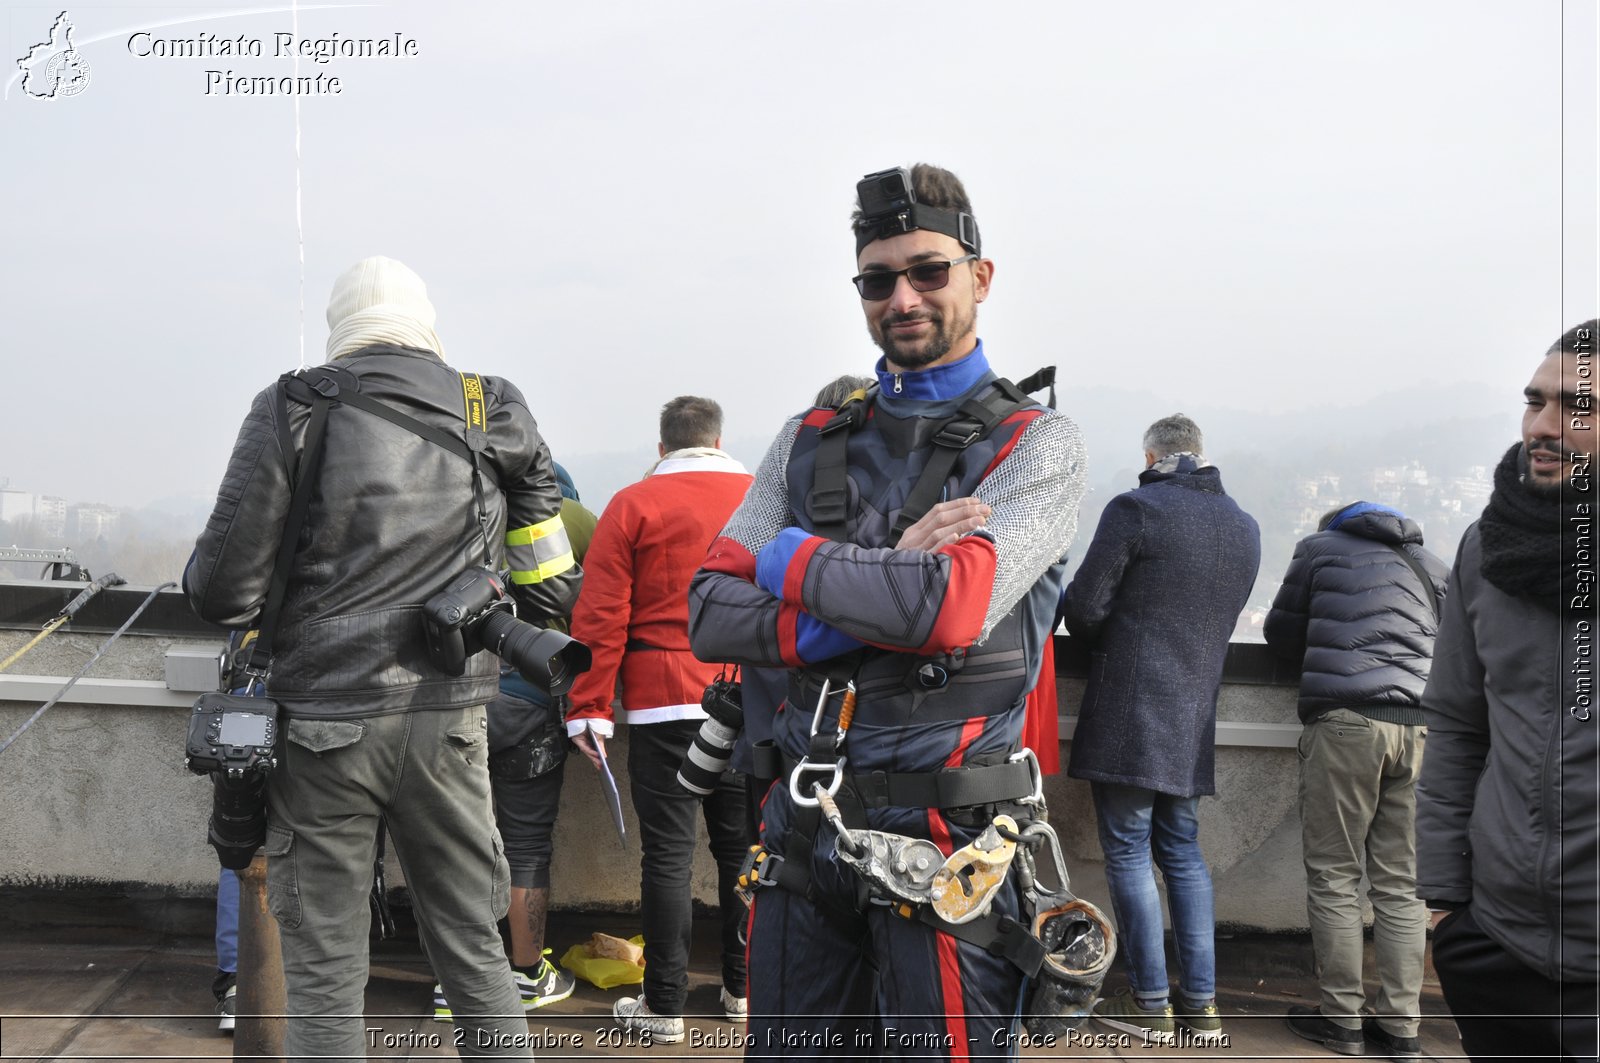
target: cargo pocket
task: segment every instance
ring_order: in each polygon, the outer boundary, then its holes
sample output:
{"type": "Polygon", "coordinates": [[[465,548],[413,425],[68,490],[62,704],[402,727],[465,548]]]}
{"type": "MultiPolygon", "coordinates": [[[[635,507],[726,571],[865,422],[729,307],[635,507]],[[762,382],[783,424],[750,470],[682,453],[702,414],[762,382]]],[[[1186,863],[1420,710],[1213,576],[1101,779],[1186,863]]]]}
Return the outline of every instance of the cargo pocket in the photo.
{"type": "Polygon", "coordinates": [[[469,766],[486,768],[488,756],[488,741],[487,722],[480,710],[475,716],[461,726],[445,732],[448,745],[462,757],[469,766]]]}
{"type": "Polygon", "coordinates": [[[295,860],[294,832],[268,825],[262,852],[267,858],[267,898],[269,910],[281,928],[293,930],[300,926],[302,915],[295,860]]]}
{"type": "Polygon", "coordinates": [[[298,719],[290,718],[286,731],[288,740],[310,751],[319,757],[326,752],[355,744],[364,736],[365,725],[359,722],[340,720],[298,719]]]}
{"type": "Polygon", "coordinates": [[[507,917],[510,904],[511,872],[505,854],[503,841],[497,828],[492,833],[494,856],[494,864],[491,897],[492,910],[495,921],[507,917]]]}

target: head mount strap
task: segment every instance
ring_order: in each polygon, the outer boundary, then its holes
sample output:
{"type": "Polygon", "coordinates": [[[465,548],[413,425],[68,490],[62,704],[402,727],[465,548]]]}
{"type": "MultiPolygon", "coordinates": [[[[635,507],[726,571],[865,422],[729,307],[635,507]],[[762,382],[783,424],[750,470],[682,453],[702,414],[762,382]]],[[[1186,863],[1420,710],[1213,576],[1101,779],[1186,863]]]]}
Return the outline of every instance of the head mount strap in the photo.
{"type": "Polygon", "coordinates": [[[970,214],[919,203],[913,203],[898,212],[864,220],[856,242],[857,255],[871,242],[919,229],[937,232],[952,237],[973,254],[981,256],[981,239],[976,221],[970,214]]]}

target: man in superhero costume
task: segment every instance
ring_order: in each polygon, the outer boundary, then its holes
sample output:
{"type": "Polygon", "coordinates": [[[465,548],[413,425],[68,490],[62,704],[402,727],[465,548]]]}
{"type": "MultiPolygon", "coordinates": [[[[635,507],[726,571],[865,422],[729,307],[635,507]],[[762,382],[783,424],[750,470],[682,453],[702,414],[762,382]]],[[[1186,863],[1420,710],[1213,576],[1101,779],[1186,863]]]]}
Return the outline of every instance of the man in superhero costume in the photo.
{"type": "Polygon", "coordinates": [[[947,855],[972,843],[1000,812],[1025,825],[1037,805],[1038,767],[1021,749],[1026,699],[1039,678],[1085,481],[1084,447],[1078,426],[992,373],[975,323],[993,278],[963,186],[949,171],[923,164],[868,176],[858,187],[856,284],[870,333],[881,350],[876,385],[835,410],[815,409],[789,420],[769,450],[748,495],[712,547],[690,590],[691,646],[701,659],[790,668],[787,699],[776,715],[763,816],[764,861],[749,927],[749,1045],[762,1056],[1014,1055],[1024,973],[1010,957],[1023,900],[1014,869],[994,893],[983,931],[943,924],[922,905],[891,904],[836,853],[837,828],[816,808],[815,784],[832,785],[845,826],[929,841],[947,855]],[[843,712],[847,688],[855,711],[843,712]]]}

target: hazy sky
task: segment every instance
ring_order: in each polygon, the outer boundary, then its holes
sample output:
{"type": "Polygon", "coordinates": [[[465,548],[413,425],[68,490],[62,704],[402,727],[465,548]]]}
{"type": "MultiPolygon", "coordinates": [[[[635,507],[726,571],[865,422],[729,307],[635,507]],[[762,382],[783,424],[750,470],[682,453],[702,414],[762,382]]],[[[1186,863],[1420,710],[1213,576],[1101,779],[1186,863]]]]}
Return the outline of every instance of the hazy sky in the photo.
{"type": "MultiPolygon", "coordinates": [[[[1411,391],[1421,407],[1442,384],[1481,383],[1516,399],[1538,353],[1568,325],[1596,314],[1596,4],[1561,0],[1145,3],[533,2],[393,3],[299,11],[302,38],[414,38],[415,57],[301,61],[301,76],[338,76],[343,93],[299,98],[307,358],[320,362],[330,282],[355,259],[378,252],[404,260],[427,280],[452,363],[519,382],[557,455],[654,449],[656,410],[675,393],[710,393],[726,405],[729,437],[767,437],[827,379],[875,360],[848,277],[856,271],[847,224],[855,180],[868,171],[927,159],[965,179],[998,273],[979,325],[996,368],[1016,376],[1055,361],[1069,414],[1075,390],[1113,387],[1150,392],[1150,420],[1186,403],[1284,409],[1354,403],[1380,391],[1411,391]]],[[[117,504],[213,491],[250,395],[301,360],[294,106],[291,98],[206,94],[209,69],[253,78],[293,73],[273,34],[292,29],[289,8],[103,3],[69,10],[91,83],[71,98],[28,99],[13,76],[0,111],[4,320],[0,476],[19,488],[117,504]],[[161,40],[243,36],[262,41],[263,57],[138,57],[128,39],[142,30],[161,40]]],[[[6,64],[46,37],[60,7],[8,6],[6,64]]]]}

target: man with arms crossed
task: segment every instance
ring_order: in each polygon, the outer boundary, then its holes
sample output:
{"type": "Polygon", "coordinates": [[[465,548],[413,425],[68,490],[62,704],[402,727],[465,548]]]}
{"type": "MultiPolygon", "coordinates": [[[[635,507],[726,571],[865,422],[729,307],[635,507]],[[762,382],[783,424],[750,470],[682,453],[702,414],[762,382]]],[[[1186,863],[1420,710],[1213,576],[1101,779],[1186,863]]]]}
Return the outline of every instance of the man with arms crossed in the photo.
{"type": "MultiPolygon", "coordinates": [[[[930,906],[896,908],[869,900],[864,878],[835,855],[836,830],[821,815],[815,788],[836,778],[844,824],[929,841],[945,854],[970,844],[1000,810],[1026,821],[1037,772],[1020,750],[1026,698],[1036,680],[1084,485],[1084,444],[1072,421],[997,386],[976,328],[976,308],[989,294],[995,263],[983,257],[969,201],[955,174],[924,164],[870,176],[858,185],[856,285],[870,334],[883,353],[876,367],[877,389],[835,412],[817,409],[791,419],[773,443],[745,500],[716,541],[691,588],[691,641],[700,658],[790,668],[788,696],[773,725],[783,771],[763,807],[766,867],[750,920],[750,1034],[753,1054],[790,1056],[1011,1054],[1024,974],[1008,957],[926,921],[930,906]]],[[[1021,893],[1014,873],[999,883],[992,915],[1017,917],[1021,893]]]]}

